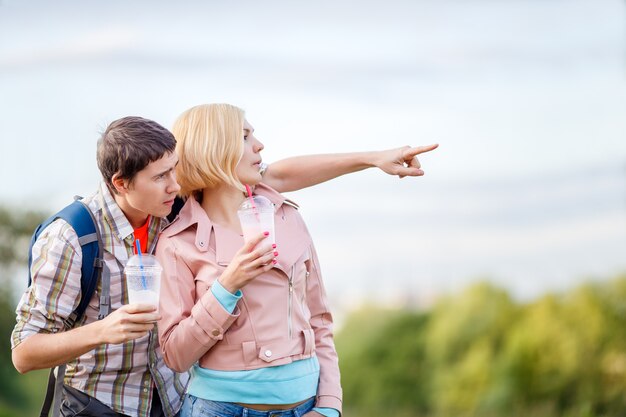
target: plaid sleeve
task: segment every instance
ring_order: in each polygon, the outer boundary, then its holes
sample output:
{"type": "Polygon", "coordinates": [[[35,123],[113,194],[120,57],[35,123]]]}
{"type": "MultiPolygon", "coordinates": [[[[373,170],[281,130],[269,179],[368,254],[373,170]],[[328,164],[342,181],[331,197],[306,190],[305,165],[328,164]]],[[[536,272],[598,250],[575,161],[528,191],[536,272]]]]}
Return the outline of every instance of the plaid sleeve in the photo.
{"type": "Polygon", "coordinates": [[[17,322],[12,334],[11,341],[12,349],[28,337],[37,333],[54,333],[63,330],[63,320],[68,317],[77,306],[80,300],[80,286],[82,259],[82,253],[76,232],[66,221],[60,219],[55,221],[44,230],[32,248],[32,263],[30,267],[32,279],[31,285],[22,296],[16,310],[17,322]]]}

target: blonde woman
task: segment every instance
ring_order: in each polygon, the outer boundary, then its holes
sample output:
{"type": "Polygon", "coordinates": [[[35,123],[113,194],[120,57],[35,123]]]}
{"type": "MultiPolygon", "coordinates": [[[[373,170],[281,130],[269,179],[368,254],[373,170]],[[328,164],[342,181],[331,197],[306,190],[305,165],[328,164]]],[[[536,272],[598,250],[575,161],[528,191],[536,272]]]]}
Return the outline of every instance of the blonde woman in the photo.
{"type": "Polygon", "coordinates": [[[179,157],[177,179],[187,200],[178,217],[161,235],[156,253],[164,268],[160,307],[159,338],[166,363],[174,370],[182,372],[191,368],[191,379],[180,417],[203,416],[340,416],[342,396],[337,355],[333,341],[332,322],[314,245],[296,206],[273,189],[261,183],[262,176],[259,170],[263,145],[254,135],[254,128],[246,121],[242,109],[226,104],[194,106],[179,117],[173,128],[179,157]],[[254,187],[254,193],[268,198],[275,206],[276,245],[265,242],[263,233],[245,244],[236,211],[246,198],[244,183],[254,187]]]}

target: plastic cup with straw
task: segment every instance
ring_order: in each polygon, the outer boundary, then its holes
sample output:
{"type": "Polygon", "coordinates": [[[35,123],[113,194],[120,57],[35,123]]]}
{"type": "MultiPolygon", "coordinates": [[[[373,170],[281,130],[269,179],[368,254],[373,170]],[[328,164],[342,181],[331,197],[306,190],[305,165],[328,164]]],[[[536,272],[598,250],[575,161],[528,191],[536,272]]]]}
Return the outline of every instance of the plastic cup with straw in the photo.
{"type": "Polygon", "coordinates": [[[160,285],[162,268],[155,256],[148,254],[142,254],[139,240],[136,240],[135,245],[137,254],[130,257],[124,270],[126,278],[126,282],[129,304],[133,304],[137,303],[154,305],[158,308],[160,285]]]}
{"type": "Polygon", "coordinates": [[[264,232],[269,232],[268,239],[275,244],[274,215],[274,206],[269,199],[259,195],[253,195],[250,186],[246,184],[247,198],[240,206],[237,212],[241,224],[244,241],[248,241],[254,238],[264,232]]]}

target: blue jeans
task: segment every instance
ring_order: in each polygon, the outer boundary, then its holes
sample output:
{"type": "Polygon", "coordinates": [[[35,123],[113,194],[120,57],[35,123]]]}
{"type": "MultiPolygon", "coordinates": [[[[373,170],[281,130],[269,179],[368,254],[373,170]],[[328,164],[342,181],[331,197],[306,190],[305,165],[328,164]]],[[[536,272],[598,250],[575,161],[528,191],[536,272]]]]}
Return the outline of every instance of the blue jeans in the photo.
{"type": "Polygon", "coordinates": [[[203,399],[187,394],[185,397],[180,413],[180,417],[300,417],[313,409],[315,402],[315,398],[313,397],[302,404],[294,408],[286,410],[262,411],[247,408],[233,403],[213,401],[203,399]]]}

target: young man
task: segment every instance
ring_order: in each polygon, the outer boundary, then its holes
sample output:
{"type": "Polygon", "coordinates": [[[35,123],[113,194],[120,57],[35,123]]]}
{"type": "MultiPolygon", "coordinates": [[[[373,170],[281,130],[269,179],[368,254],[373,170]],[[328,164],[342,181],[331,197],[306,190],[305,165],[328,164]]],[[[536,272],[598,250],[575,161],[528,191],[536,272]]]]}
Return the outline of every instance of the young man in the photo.
{"type": "MultiPolygon", "coordinates": [[[[169,131],[153,121],[137,117],[127,117],[112,122],[98,141],[97,160],[103,179],[100,189],[85,201],[95,217],[104,245],[105,273],[110,275],[111,314],[98,321],[100,285],[96,291],[82,320],[72,329],[64,331],[64,321],[79,303],[82,253],[76,232],[63,220],[56,220],[42,232],[32,249],[31,271],[33,282],[21,299],[17,309],[17,322],[12,335],[13,364],[20,373],[67,363],[61,415],[110,416],[126,415],[135,417],[162,416],[172,417],[177,413],[188,378],[187,374],[177,374],[164,365],[153,323],[161,317],[150,305],[128,305],[123,269],[128,258],[132,255],[135,240],[139,238],[143,253],[153,253],[159,233],[165,225],[179,188],[174,171],[178,160],[175,151],[176,140],[169,131]]],[[[320,183],[344,174],[375,166],[393,175],[404,176],[423,175],[415,155],[434,149],[436,145],[427,147],[401,148],[378,152],[311,156],[292,158],[271,165],[264,175],[264,182],[280,191],[291,191],[320,183]]]]}

